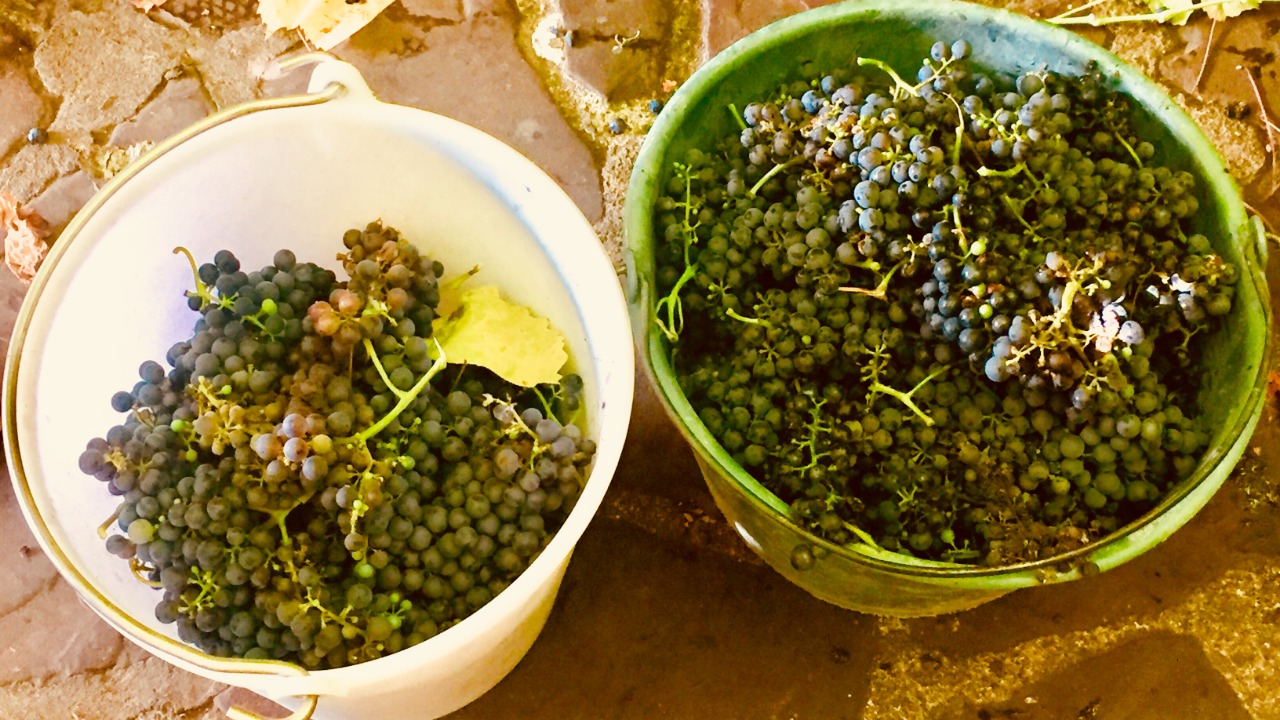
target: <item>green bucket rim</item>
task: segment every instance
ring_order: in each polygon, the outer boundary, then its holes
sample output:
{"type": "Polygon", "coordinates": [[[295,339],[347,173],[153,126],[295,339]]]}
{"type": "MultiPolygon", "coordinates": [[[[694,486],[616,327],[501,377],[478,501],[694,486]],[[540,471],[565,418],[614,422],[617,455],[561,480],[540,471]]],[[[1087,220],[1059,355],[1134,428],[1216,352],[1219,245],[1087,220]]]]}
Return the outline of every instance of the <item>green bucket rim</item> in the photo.
{"type": "Polygon", "coordinates": [[[644,139],[629,180],[623,219],[626,293],[642,363],[666,410],[699,459],[777,521],[816,548],[877,570],[920,578],[979,580],[982,588],[1007,590],[1080,576],[1079,568],[1063,570],[1064,564],[1086,558],[1102,570],[1110,569],[1152,548],[1199,510],[1226,477],[1221,464],[1238,460],[1260,416],[1273,347],[1269,294],[1265,274],[1266,241],[1260,221],[1249,216],[1238,188],[1217,151],[1193,120],[1153,81],[1100,46],[1072,32],[1014,12],[952,0],[849,0],[785,17],[735,42],[696,71],[671,97],[644,139]],[[1032,562],[988,567],[922,560],[867,546],[852,548],[832,544],[790,521],[785,503],[731,459],[699,418],[676,381],[665,339],[653,319],[653,237],[651,217],[666,154],[676,130],[692,117],[702,96],[743,67],[795,37],[889,15],[899,19],[936,21],[963,13],[1002,25],[1010,33],[1050,40],[1075,62],[1095,61],[1109,69],[1124,87],[1122,91],[1164,125],[1197,162],[1207,198],[1211,197],[1248,267],[1239,285],[1252,291],[1265,329],[1259,349],[1254,347],[1257,373],[1246,401],[1231,410],[1223,437],[1235,438],[1227,445],[1210,447],[1192,477],[1178,485],[1150,511],[1117,530],[1071,552],[1032,562]],[[1191,496],[1196,504],[1173,528],[1152,531],[1154,523],[1191,496]]]}

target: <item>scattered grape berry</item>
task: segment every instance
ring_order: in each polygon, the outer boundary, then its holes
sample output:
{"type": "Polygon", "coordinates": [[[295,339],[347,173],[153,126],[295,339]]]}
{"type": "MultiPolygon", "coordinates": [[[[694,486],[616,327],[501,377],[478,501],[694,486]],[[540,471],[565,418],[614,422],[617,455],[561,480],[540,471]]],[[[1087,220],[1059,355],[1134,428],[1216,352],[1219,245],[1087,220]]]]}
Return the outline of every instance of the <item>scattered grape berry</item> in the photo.
{"type": "Polygon", "coordinates": [[[281,249],[270,266],[247,272],[229,250],[194,268],[197,285],[186,303],[200,314],[190,338],[172,345],[163,364],[149,360],[140,365],[137,385],[112,397],[112,408],[128,414],[124,422],[88,443],[79,465],[121,499],[106,550],[130,561],[136,575],[162,590],[155,616],[176,626],[179,637],[216,656],[288,660],[310,668],[333,668],[370,660],[422,642],[464,619],[504,590],[544,549],[579,498],[596,445],[571,421],[581,400],[582,379],[571,374],[555,385],[520,388],[477,366],[447,367],[431,336],[444,266],[421,253],[395,230],[376,223],[344,233],[341,260],[350,281],[281,249]]]}
{"type": "Polygon", "coordinates": [[[1075,77],[1042,70],[1018,75],[1010,85],[970,64],[968,43],[936,43],[911,82],[875,58],[821,76],[815,71],[740,109],[738,133],[673,162],[656,209],[657,322],[670,345],[679,381],[704,425],[734,459],[789,505],[792,521],[839,545],[869,544],[919,558],[997,566],[1050,558],[1087,545],[1148,511],[1198,464],[1211,433],[1196,418],[1198,348],[1231,310],[1237,269],[1191,228],[1198,205],[1195,177],[1171,167],[1131,123],[1132,108],[1095,68],[1075,77]]]}

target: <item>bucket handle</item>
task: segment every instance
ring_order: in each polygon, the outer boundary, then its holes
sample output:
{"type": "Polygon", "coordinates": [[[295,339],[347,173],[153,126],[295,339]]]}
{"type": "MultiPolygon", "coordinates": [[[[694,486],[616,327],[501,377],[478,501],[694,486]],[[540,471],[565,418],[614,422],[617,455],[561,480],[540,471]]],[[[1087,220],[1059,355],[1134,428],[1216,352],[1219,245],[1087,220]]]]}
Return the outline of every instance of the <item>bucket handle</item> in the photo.
{"type": "MultiPolygon", "coordinates": [[[[114,176],[75,216],[61,234],[65,237],[74,237],[125,182],[166,154],[187,141],[229,121],[261,111],[317,105],[344,98],[355,100],[376,100],[356,68],[323,52],[305,52],[276,62],[264,76],[277,77],[303,65],[316,65],[305,93],[256,100],[223,109],[160,142],[114,176]]],[[[12,470],[24,505],[31,510],[32,525],[55,564],[81,593],[88,604],[121,630],[128,628],[133,637],[174,663],[223,675],[252,675],[301,678],[310,674],[302,666],[284,661],[231,659],[215,657],[152,630],[136,621],[97,590],[61,550],[32,500],[19,457],[12,470]]],[[[320,694],[298,694],[291,697],[301,701],[301,705],[283,720],[310,720],[317,707],[320,694]]],[[[44,285],[49,271],[64,251],[67,243],[57,243],[53,248],[32,288],[36,293],[44,285]]],[[[232,707],[225,712],[229,720],[273,720],[244,709],[232,707]]],[[[11,350],[22,345],[25,324],[20,319],[18,332],[13,339],[11,350]]],[[[10,380],[11,372],[6,372],[6,381],[10,380]]]]}
{"type": "Polygon", "coordinates": [[[270,719],[252,712],[235,707],[228,708],[226,715],[229,720],[309,720],[317,707],[318,701],[318,695],[307,695],[303,705],[286,717],[277,719],[270,719]]]}

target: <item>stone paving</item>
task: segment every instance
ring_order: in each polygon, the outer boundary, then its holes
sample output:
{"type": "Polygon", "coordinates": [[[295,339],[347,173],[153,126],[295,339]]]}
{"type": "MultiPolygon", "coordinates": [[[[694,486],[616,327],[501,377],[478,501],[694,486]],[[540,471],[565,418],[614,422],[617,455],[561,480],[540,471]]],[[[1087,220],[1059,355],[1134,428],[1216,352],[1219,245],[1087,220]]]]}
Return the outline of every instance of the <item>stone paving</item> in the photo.
{"type": "MultiPolygon", "coordinates": [[[[963,614],[907,622],[853,614],[814,600],[763,566],[725,525],[702,484],[693,461],[642,377],[638,377],[632,436],[602,512],[581,542],[544,635],[512,675],[456,718],[717,718],[891,720],[906,718],[1047,720],[1193,718],[1280,720],[1280,446],[1274,406],[1269,408],[1238,473],[1199,516],[1159,548],[1111,573],[1073,584],[1021,591],[963,614]]],[[[616,259],[626,175],[652,116],[647,106],[736,38],[776,19],[822,3],[792,0],[402,0],[334,52],[359,68],[382,99],[448,114],[508,141],[548,171],[578,203],[616,259]]],[[[270,59],[302,47],[293,37],[264,37],[248,0],[174,0],[147,14],[125,0],[6,0],[0,4],[0,187],[36,209],[58,230],[108,177],[142,149],[221,107],[298,89],[298,78],[264,79],[270,59]],[[48,130],[47,143],[26,142],[32,127],[48,130]]],[[[0,484],[0,718],[106,720],[213,719],[234,702],[282,714],[269,703],[177,670],[127,643],[80,604],[37,549],[7,483],[0,484]]],[[[1085,31],[1164,84],[1219,147],[1253,207],[1276,228],[1280,223],[1273,157],[1244,68],[1254,67],[1272,116],[1280,116],[1280,85],[1276,73],[1280,8],[1259,10],[1213,27],[1203,17],[1179,29],[1148,24],[1085,31]]],[[[0,271],[0,345],[6,345],[25,287],[0,271]]],[[[1051,17],[1069,6],[1057,0],[1001,3],[1038,17],[1051,17]]],[[[1115,1],[1102,9],[1113,14],[1139,6],[1115,1]]]]}

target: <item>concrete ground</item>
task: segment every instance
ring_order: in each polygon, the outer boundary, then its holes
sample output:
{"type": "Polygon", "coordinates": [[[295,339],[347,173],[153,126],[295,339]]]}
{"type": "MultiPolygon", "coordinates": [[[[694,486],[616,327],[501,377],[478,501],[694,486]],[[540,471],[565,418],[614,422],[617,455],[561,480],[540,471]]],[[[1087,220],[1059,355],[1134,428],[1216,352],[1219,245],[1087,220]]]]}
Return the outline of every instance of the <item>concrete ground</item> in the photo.
{"type": "MultiPolygon", "coordinates": [[[[530,654],[504,682],[455,717],[897,720],[901,718],[1057,720],[1280,719],[1280,430],[1270,405],[1239,469],[1203,512],[1160,547],[1119,569],[1081,582],[1021,591],[965,613],[921,620],[882,619],[848,612],[813,599],[761,564],[722,521],[683,443],[641,376],[628,448],[601,513],[581,541],[548,626],[530,654]]],[[[820,3],[801,0],[402,0],[335,52],[358,66],[381,99],[440,112],[477,126],[519,148],[556,178],[584,211],[616,258],[625,179],[650,117],[646,107],[718,50],[772,20],[820,3]],[[617,135],[608,126],[616,117],[626,125],[617,135]]],[[[268,60],[300,46],[291,36],[264,37],[248,0],[172,0],[146,15],[126,0],[3,0],[0,4],[0,187],[60,227],[131,154],[221,107],[297,88],[296,80],[263,80],[268,60]],[[46,129],[47,143],[27,143],[30,128],[46,129]]],[[[234,701],[272,712],[268,704],[171,667],[128,644],[81,605],[35,546],[8,483],[0,483],[0,718],[107,720],[213,719],[234,701]]],[[[1280,206],[1271,184],[1275,161],[1244,68],[1257,67],[1271,114],[1280,116],[1280,86],[1276,74],[1280,2],[1215,26],[1203,17],[1181,28],[1142,24],[1086,33],[1167,86],[1219,147],[1254,209],[1280,227],[1280,206]]],[[[6,346],[25,287],[0,271],[0,335],[6,346]]],[[[1052,17],[1067,6],[1053,0],[1006,3],[1036,17],[1052,17]]],[[[1116,1],[1098,9],[1112,15],[1138,6],[1116,1]]]]}

